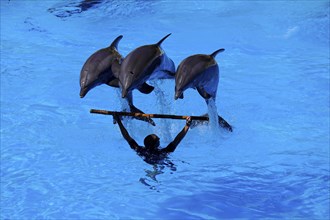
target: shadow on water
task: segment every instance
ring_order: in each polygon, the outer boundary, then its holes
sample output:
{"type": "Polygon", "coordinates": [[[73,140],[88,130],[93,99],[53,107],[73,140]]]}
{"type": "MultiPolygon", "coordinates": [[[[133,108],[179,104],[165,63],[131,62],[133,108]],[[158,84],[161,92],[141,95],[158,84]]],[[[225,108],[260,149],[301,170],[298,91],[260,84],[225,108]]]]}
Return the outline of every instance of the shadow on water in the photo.
{"type": "Polygon", "coordinates": [[[103,0],[85,0],[81,1],[73,1],[64,5],[58,5],[54,7],[48,9],[48,13],[49,12],[55,15],[56,17],[63,18],[72,16],[72,15],[81,13],[95,7],[104,2],[106,2],[103,0]]]}
{"type": "Polygon", "coordinates": [[[63,1],[63,3],[58,3],[53,6],[47,10],[50,13],[61,19],[65,20],[70,17],[81,14],[85,12],[94,10],[95,9],[94,13],[105,15],[109,18],[110,17],[123,16],[135,16],[136,12],[144,13],[147,11],[151,13],[153,12],[151,10],[153,2],[151,1],[136,0],[132,1],[126,1],[104,0],[72,0],[68,1],[63,1]]]}
{"type": "Polygon", "coordinates": [[[164,158],[163,160],[156,162],[158,163],[154,163],[146,162],[152,165],[152,170],[145,169],[146,174],[145,176],[147,177],[141,177],[139,181],[143,184],[149,187],[150,189],[159,191],[158,190],[158,185],[161,183],[157,180],[156,176],[164,173],[166,168],[168,168],[169,169],[171,174],[177,170],[177,168],[175,164],[168,158],[164,158]]]}

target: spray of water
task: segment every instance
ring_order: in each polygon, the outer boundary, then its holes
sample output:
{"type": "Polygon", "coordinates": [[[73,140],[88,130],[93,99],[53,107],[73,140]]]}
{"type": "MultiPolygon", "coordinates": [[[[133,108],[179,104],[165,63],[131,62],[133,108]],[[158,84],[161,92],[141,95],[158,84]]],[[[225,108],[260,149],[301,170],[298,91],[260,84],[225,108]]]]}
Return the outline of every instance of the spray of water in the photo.
{"type": "MultiPolygon", "coordinates": [[[[121,91],[120,89],[116,89],[116,93],[118,97],[119,103],[120,101],[121,111],[128,112],[130,111],[129,103],[128,103],[127,99],[123,99],[121,96],[121,91]]],[[[123,122],[124,126],[130,125],[131,124],[127,122],[130,120],[127,120],[127,117],[123,117],[123,122]]]]}
{"type": "MultiPolygon", "coordinates": [[[[152,128],[153,130],[153,127],[145,122],[139,121],[141,120],[136,120],[131,117],[123,117],[122,119],[123,125],[128,129],[129,133],[136,141],[143,140],[144,137],[149,134],[153,133],[152,128]]],[[[121,111],[128,112],[132,111],[131,110],[127,99],[125,99],[121,98],[121,90],[117,89],[116,92],[121,107],[121,111]]],[[[133,97],[131,97],[132,105],[133,103],[133,97]]],[[[133,94],[129,94],[127,95],[131,95],[133,94]]]]}
{"type": "Polygon", "coordinates": [[[208,100],[207,101],[208,112],[209,118],[209,123],[212,128],[218,128],[219,124],[218,126],[218,118],[217,107],[214,99],[212,98],[208,100]]]}
{"type": "Polygon", "coordinates": [[[116,89],[116,93],[118,97],[119,102],[120,100],[121,110],[126,112],[129,111],[130,107],[129,109],[129,104],[127,100],[122,98],[121,97],[121,91],[120,89],[116,89]]]}
{"type": "MultiPolygon", "coordinates": [[[[162,80],[155,80],[150,83],[155,87],[154,91],[156,96],[157,101],[157,105],[159,110],[161,114],[169,114],[171,111],[171,105],[168,99],[167,98],[165,93],[163,89],[161,89],[161,84],[162,86],[163,82],[162,80]]],[[[172,139],[170,131],[171,130],[170,128],[171,126],[169,120],[161,120],[158,129],[158,130],[162,132],[157,132],[161,135],[161,139],[165,141],[166,142],[170,142],[172,139]]]]}

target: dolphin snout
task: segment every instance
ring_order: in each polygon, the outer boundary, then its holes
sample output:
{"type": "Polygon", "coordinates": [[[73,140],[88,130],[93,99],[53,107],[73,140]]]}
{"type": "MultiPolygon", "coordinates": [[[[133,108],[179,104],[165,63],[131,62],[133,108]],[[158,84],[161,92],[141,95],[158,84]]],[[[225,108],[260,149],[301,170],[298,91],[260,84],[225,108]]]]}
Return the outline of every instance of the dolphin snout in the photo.
{"type": "Polygon", "coordinates": [[[179,90],[175,92],[175,96],[174,99],[176,100],[182,96],[182,91],[179,90]]]}
{"type": "Polygon", "coordinates": [[[88,89],[84,88],[83,87],[80,91],[80,98],[84,98],[88,91],[88,89]]]}
{"type": "Polygon", "coordinates": [[[128,90],[124,89],[122,91],[122,98],[125,98],[127,95],[127,91],[128,90]]]}

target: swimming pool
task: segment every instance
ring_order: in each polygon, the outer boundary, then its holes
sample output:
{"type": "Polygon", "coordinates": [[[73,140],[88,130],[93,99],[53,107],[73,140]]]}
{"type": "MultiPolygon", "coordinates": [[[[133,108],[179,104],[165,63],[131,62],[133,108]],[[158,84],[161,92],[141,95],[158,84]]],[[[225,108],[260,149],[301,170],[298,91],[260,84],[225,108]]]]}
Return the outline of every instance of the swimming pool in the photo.
{"type": "MultiPolygon", "coordinates": [[[[94,4],[84,4],[80,1],[12,1],[1,1],[1,219],[177,219],[278,218],[329,219],[329,1],[179,1],[89,1],[94,4]],[[91,108],[121,110],[118,91],[103,85],[94,89],[82,100],[79,96],[79,76],[82,65],[93,52],[110,44],[114,38],[122,34],[119,50],[124,56],[140,45],[155,43],[168,33],[173,33],[161,46],[177,65],[185,58],[193,54],[203,53],[208,54],[220,48],[227,50],[216,57],[221,72],[216,104],[220,115],[234,126],[232,133],[203,126],[191,130],[169,159],[175,167],[162,166],[154,167],[144,162],[125,142],[110,116],[93,115],[88,112],[91,108]]],[[[195,90],[186,90],[184,100],[174,101],[174,81],[153,82],[156,91],[148,95],[134,91],[134,104],[148,113],[159,113],[201,115],[208,111],[204,101],[195,90]]],[[[184,121],[156,120],[156,128],[135,120],[127,122],[128,129],[141,145],[145,135],[154,132],[160,136],[162,146],[166,145],[184,125],[184,121]]]]}

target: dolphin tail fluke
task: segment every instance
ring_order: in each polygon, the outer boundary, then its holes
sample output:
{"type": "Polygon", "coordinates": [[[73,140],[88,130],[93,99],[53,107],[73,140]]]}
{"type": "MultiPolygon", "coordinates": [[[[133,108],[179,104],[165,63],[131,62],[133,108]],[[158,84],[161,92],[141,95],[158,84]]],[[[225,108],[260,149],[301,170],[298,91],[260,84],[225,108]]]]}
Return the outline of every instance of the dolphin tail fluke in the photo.
{"type": "MultiPolygon", "coordinates": [[[[135,119],[147,122],[152,125],[154,126],[156,125],[154,121],[150,118],[144,117],[134,117],[135,119]]],[[[144,114],[144,112],[143,112],[132,104],[128,105],[130,106],[130,111],[134,113],[140,113],[144,114]]]]}
{"type": "Polygon", "coordinates": [[[157,43],[156,43],[159,47],[165,39],[169,36],[171,35],[171,33],[169,34],[164,37],[157,43]]]}
{"type": "Polygon", "coordinates": [[[233,129],[231,125],[224,119],[219,115],[218,116],[218,121],[220,126],[231,132],[233,131],[233,129]]]}
{"type": "MultiPolygon", "coordinates": [[[[219,115],[218,116],[218,120],[219,126],[220,126],[225,129],[231,132],[233,131],[233,129],[231,125],[224,119],[219,115]]],[[[198,120],[194,120],[193,122],[192,120],[191,128],[194,128],[201,125],[207,124],[210,122],[206,121],[208,122],[198,120]]],[[[208,117],[208,114],[205,114],[201,116],[208,117]]]]}
{"type": "Polygon", "coordinates": [[[141,87],[140,85],[140,88],[137,89],[142,93],[147,94],[151,93],[154,89],[154,87],[147,84],[148,83],[143,83],[141,87]]]}
{"type": "Polygon", "coordinates": [[[223,48],[220,49],[215,51],[211,54],[209,55],[212,56],[213,58],[216,57],[217,54],[225,51],[225,49],[223,48]]]}
{"type": "Polygon", "coordinates": [[[118,36],[111,44],[110,47],[114,47],[114,48],[118,49],[118,45],[119,41],[123,38],[123,35],[118,36]]]}

